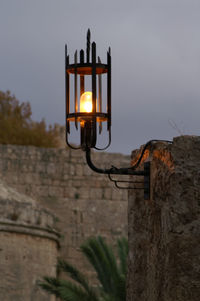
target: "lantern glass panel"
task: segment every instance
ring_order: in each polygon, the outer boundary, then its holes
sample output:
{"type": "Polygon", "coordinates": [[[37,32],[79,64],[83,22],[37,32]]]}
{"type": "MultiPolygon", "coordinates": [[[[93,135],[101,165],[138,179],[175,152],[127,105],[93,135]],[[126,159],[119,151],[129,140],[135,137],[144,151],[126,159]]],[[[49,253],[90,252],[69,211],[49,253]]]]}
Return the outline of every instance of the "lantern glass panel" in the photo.
{"type": "Polygon", "coordinates": [[[80,98],[80,112],[88,112],[86,113],[92,112],[92,93],[91,91],[87,91],[83,93],[80,98]]]}

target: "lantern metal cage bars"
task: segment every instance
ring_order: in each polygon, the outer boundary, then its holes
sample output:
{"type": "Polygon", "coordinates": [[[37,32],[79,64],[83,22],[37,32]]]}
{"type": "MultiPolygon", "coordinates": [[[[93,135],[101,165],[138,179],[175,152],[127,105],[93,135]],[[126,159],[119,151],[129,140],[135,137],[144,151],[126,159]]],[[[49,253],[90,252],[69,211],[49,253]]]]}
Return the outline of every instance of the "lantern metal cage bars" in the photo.
{"type": "Polygon", "coordinates": [[[67,44],[65,47],[65,72],[66,94],[66,144],[72,148],[79,149],[93,148],[99,150],[105,150],[111,144],[111,52],[110,47],[107,53],[107,63],[105,64],[101,63],[101,59],[96,57],[96,42],[90,43],[90,30],[88,30],[87,37],[86,59],[83,48],[80,52],[80,59],[78,63],[78,55],[76,49],[74,56],[74,64],[69,64],[69,56],[67,52],[67,44]],[[92,78],[91,79],[92,108],[90,112],[86,112],[80,111],[80,100],[78,96],[78,78],[80,83],[80,99],[85,91],[85,76],[92,78]],[[78,130],[78,123],[80,123],[80,146],[75,147],[69,142],[70,128],[71,122],[74,122],[76,130],[78,130]],[[96,146],[97,142],[97,128],[100,135],[102,132],[103,122],[107,122],[107,128],[109,140],[107,145],[103,148],[99,148],[96,146]],[[106,112],[103,112],[102,95],[102,75],[107,74],[107,97],[106,112]],[[70,93],[70,75],[74,76],[74,103],[71,98],[70,93]],[[73,113],[69,110],[74,107],[73,113]]]}

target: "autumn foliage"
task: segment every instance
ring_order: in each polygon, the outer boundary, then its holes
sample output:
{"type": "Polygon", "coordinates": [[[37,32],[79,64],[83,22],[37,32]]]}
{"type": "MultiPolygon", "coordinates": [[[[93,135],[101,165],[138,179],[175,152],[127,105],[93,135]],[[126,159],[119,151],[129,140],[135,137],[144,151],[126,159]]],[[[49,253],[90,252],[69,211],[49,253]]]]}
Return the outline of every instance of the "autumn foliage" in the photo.
{"type": "Polygon", "coordinates": [[[58,132],[57,125],[51,126],[47,129],[45,121],[36,122],[31,119],[32,114],[31,109],[29,102],[24,102],[20,103],[9,91],[5,92],[0,91],[0,144],[7,144],[28,145],[32,145],[40,147],[58,147],[58,132]]]}

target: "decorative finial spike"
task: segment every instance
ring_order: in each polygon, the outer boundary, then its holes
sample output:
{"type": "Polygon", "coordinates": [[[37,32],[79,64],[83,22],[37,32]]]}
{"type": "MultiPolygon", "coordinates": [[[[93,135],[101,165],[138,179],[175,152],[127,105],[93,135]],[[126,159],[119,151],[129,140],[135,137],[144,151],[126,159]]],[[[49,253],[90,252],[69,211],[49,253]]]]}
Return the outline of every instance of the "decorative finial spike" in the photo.
{"type": "Polygon", "coordinates": [[[108,52],[110,56],[111,54],[111,47],[109,47],[108,52]]]}
{"type": "Polygon", "coordinates": [[[87,41],[89,41],[90,43],[91,35],[90,28],[89,30],[88,28],[87,35],[87,41]]]}
{"type": "MultiPolygon", "coordinates": [[[[76,59],[77,61],[77,49],[74,54],[75,61],[76,59]]],[[[78,62],[74,62],[76,63],[78,62]]]]}
{"type": "Polygon", "coordinates": [[[88,29],[87,34],[87,47],[86,51],[87,55],[87,63],[89,63],[90,53],[90,42],[91,36],[90,29],[88,29]]]}
{"type": "Polygon", "coordinates": [[[68,57],[67,52],[67,44],[65,44],[65,69],[67,66],[67,61],[68,57]]]}
{"type": "Polygon", "coordinates": [[[82,48],[80,51],[80,63],[84,63],[84,50],[82,48]]]}

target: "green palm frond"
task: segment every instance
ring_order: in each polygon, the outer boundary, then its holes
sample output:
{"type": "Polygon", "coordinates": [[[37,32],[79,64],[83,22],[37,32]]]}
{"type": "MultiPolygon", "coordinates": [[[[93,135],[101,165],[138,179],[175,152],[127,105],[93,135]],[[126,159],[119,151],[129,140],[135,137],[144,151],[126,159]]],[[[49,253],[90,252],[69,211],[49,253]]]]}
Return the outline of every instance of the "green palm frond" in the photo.
{"type": "Polygon", "coordinates": [[[86,277],[72,265],[65,261],[61,259],[58,259],[58,268],[61,270],[82,286],[91,298],[91,300],[98,301],[96,293],[93,288],[89,285],[89,281],[88,281],[87,277],[86,277]]]}
{"type": "Polygon", "coordinates": [[[56,296],[56,297],[60,297],[59,289],[60,285],[60,280],[56,278],[52,277],[45,276],[44,278],[43,276],[43,281],[39,281],[38,284],[41,288],[50,294],[52,294],[56,296]]]}
{"type": "Polygon", "coordinates": [[[124,275],[126,275],[127,271],[127,263],[128,247],[128,241],[125,237],[121,237],[123,238],[117,240],[117,248],[118,254],[120,261],[120,272],[124,275]]]}
{"type": "Polygon", "coordinates": [[[59,289],[60,296],[61,300],[68,301],[79,301],[77,300],[84,301],[98,301],[97,297],[95,297],[88,295],[88,293],[83,290],[80,286],[72,283],[73,282],[68,281],[67,282],[65,285],[66,286],[61,286],[59,289]]]}
{"type": "Polygon", "coordinates": [[[66,280],[60,280],[53,277],[43,277],[43,282],[39,282],[39,286],[41,287],[50,294],[54,294],[55,296],[60,298],[61,300],[68,301],[75,301],[79,300],[84,301],[99,301],[96,294],[89,294],[83,289],[78,285],[66,280]]]}
{"type": "Polygon", "coordinates": [[[101,284],[106,292],[109,291],[110,287],[110,271],[108,265],[108,261],[103,250],[99,247],[99,243],[98,239],[93,238],[89,238],[81,247],[81,250],[88,260],[95,270],[97,274],[97,276],[101,284]]]}
{"type": "Polygon", "coordinates": [[[109,246],[103,238],[99,236],[96,238],[90,238],[80,247],[82,252],[94,269],[97,275],[99,282],[99,286],[95,289],[90,285],[88,279],[76,267],[61,259],[58,260],[58,268],[69,276],[73,281],[59,279],[51,277],[43,277],[43,281],[38,284],[49,293],[54,295],[62,300],[67,301],[126,301],[126,277],[127,265],[126,261],[128,252],[128,242],[126,238],[117,239],[117,251],[118,259],[117,259],[111,246],[109,246]]]}
{"type": "Polygon", "coordinates": [[[107,246],[105,242],[103,241],[102,237],[99,237],[95,238],[91,238],[86,241],[81,247],[81,249],[84,254],[95,270],[97,274],[97,276],[102,286],[104,291],[107,292],[114,291],[115,289],[115,283],[114,278],[118,273],[116,260],[113,252],[111,248],[107,246]]]}
{"type": "Polygon", "coordinates": [[[116,275],[118,274],[118,270],[116,258],[113,251],[111,247],[106,244],[102,237],[99,236],[98,239],[99,243],[103,250],[107,259],[108,263],[109,263],[110,271],[116,275]]]}
{"type": "Polygon", "coordinates": [[[106,244],[102,237],[98,237],[96,238],[91,238],[86,241],[81,247],[82,251],[95,270],[98,278],[102,286],[103,292],[108,293],[115,300],[124,300],[125,290],[125,282],[126,277],[124,263],[125,265],[127,254],[127,248],[128,244],[126,239],[119,240],[118,252],[121,256],[120,261],[120,267],[118,267],[115,255],[111,247],[106,244]],[[122,247],[123,243],[125,243],[125,247],[122,247]],[[124,288],[122,291],[122,286],[124,288]]]}

